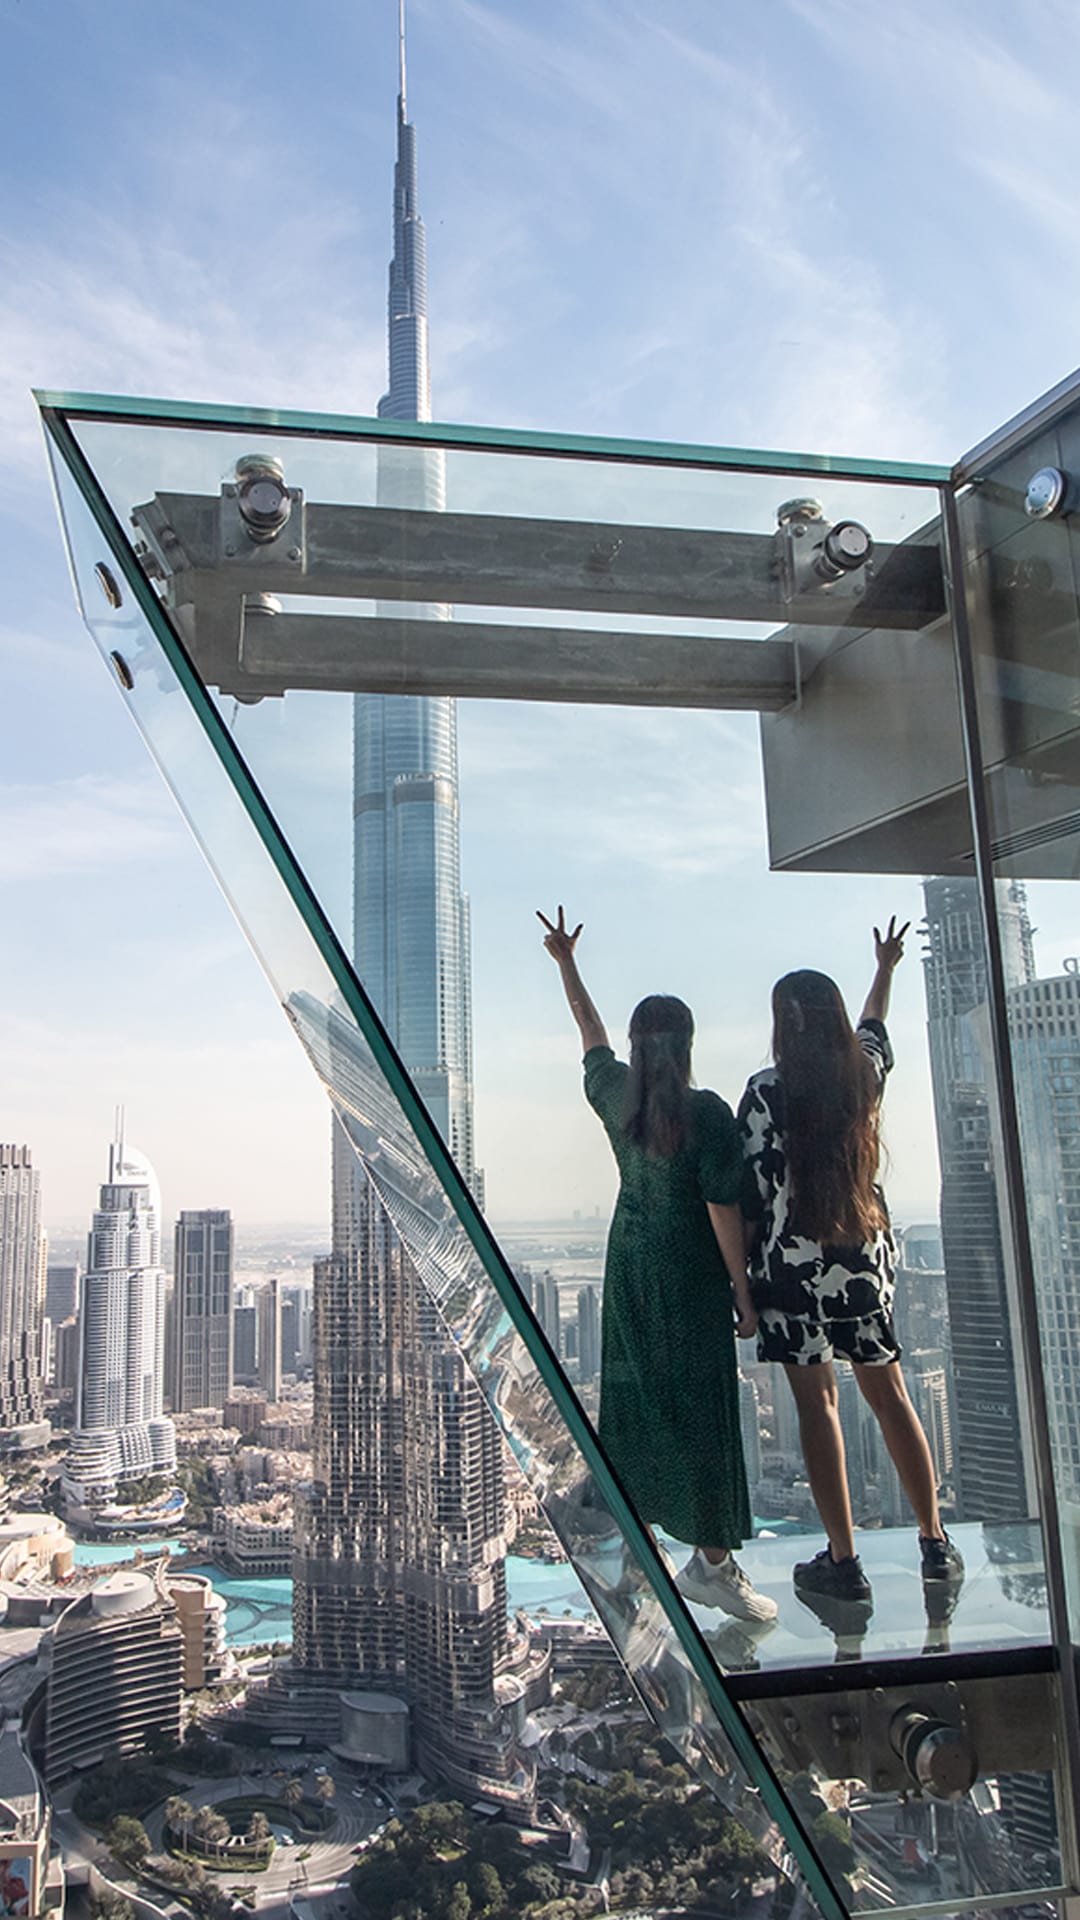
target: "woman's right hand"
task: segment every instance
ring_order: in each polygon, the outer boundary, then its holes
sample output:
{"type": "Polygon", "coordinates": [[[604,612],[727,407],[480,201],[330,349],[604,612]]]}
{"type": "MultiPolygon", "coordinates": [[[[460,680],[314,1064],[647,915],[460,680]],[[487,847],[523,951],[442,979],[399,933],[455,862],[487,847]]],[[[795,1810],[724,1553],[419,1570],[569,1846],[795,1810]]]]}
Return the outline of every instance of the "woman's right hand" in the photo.
{"type": "Polygon", "coordinates": [[[544,939],[544,947],[560,966],[574,960],[576,944],[583,929],[583,923],[579,923],[572,933],[568,931],[565,922],[564,908],[560,905],[557,910],[557,924],[553,924],[543,913],[537,910],[537,916],[548,931],[544,939]]]}
{"type": "Polygon", "coordinates": [[[879,969],[891,973],[900,962],[904,950],[903,943],[910,926],[910,920],[901,927],[896,929],[896,916],[892,914],[884,937],[877,927],[873,928],[876,960],[879,969]]]}

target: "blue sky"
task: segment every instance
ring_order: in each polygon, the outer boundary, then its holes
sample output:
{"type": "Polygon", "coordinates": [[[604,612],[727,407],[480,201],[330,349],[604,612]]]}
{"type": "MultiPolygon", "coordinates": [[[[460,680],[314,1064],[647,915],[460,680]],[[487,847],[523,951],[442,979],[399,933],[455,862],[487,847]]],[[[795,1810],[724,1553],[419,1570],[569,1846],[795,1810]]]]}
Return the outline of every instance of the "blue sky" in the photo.
{"type": "MultiPolygon", "coordinates": [[[[0,606],[0,855],[6,936],[0,947],[0,1135],[33,1145],[53,1226],[84,1223],[102,1173],[113,1103],[126,1100],[131,1134],[157,1164],[167,1208],[231,1203],[242,1220],[320,1220],[327,1204],[327,1116],[293,1040],[76,619],[28,389],[34,385],[369,413],[382,390],[396,55],[394,0],[228,9],[179,0],[163,15],[126,0],[1,0],[0,519],[6,593],[0,606]]],[[[1080,170],[1080,16],[1066,0],[865,8],[840,0],[548,0],[412,0],[408,100],[418,131],[429,268],[435,417],[550,429],[950,461],[1079,361],[1080,249],[1070,184],[1080,170]]],[[[530,914],[560,893],[588,923],[588,967],[614,1031],[651,986],[685,992],[700,1015],[699,1076],[733,1098],[767,1046],[766,990],[776,972],[801,960],[828,967],[856,997],[870,958],[862,928],[893,905],[918,909],[917,888],[765,877],[754,725],[729,716],[519,712],[462,710],[463,854],[474,910],[479,1143],[496,1215],[607,1207],[612,1185],[604,1148],[578,1098],[574,1051],[530,914]]],[[[914,952],[896,990],[901,1063],[890,1099],[894,1205],[909,1217],[932,1207],[936,1190],[921,1043],[922,985],[914,952]]],[[[1043,971],[1080,947],[1080,911],[1048,888],[1035,901],[1043,971]]]]}

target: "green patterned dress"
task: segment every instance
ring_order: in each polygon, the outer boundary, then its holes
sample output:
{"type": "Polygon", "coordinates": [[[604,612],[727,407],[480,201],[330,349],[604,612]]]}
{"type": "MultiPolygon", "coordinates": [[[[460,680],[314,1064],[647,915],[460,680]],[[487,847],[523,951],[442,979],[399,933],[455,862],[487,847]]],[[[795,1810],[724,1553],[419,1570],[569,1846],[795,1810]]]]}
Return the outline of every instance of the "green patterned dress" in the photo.
{"type": "Polygon", "coordinates": [[[586,1097],[603,1122],[619,1167],[620,1189],[607,1244],[604,1281],[599,1432],[602,1443],[640,1518],[691,1544],[718,1548],[739,1546],[752,1529],[741,1440],[731,1286],[705,1203],[738,1204],[742,1170],[741,1147],[733,1112],[714,1092],[690,1091],[688,1140],[671,1159],[654,1158],[624,1136],[621,1120],[628,1067],[607,1047],[593,1047],[584,1057],[586,1097]]]}

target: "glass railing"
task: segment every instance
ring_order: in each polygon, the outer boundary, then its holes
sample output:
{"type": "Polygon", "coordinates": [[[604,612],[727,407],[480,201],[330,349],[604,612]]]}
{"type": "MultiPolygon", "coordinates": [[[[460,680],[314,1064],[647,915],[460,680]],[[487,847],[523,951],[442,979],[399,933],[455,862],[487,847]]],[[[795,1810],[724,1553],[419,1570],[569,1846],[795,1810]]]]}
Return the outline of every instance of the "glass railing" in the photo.
{"type": "MultiPolygon", "coordinates": [[[[326,1089],[354,1158],[334,1189],[339,1289],[326,1338],[363,1341],[357,1245],[399,1248],[448,1332],[447,1377],[464,1360],[659,1726],[821,1911],[984,1904],[1059,1886],[1062,1770],[1028,1387],[1017,1353],[1019,1296],[994,1155],[1001,1136],[993,1063],[979,1025],[985,989],[962,745],[941,548],[938,471],[284,417],[52,401],[45,409],[62,513],[84,616],[326,1089]],[[838,1605],[794,1590],[791,1569],[822,1545],[787,1381],[742,1347],[737,1412],[754,1523],[738,1562],[776,1617],[747,1621],[679,1597],[645,1523],[678,1572],[695,1544],[633,1504],[634,1461],[610,1457],[597,1438],[604,1235],[616,1180],[603,1132],[581,1098],[576,1037],[533,914],[560,901],[586,923],[580,963],[617,1046],[633,1003],[653,989],[676,992],[695,1008],[695,1077],[731,1103],[769,1058],[771,981],[807,965],[836,976],[856,1015],[873,969],[872,927],[895,913],[924,935],[898,974],[889,1024],[897,1059],[886,1099],[887,1185],[899,1247],[898,1317],[910,1394],[928,1437],[945,1520],[966,1562],[963,1583],[923,1584],[914,1522],[881,1432],[846,1371],[839,1406],[868,1598],[838,1605]],[[845,1828],[840,1855],[814,1835],[823,1804],[845,1828]]],[[[463,1519],[449,1551],[481,1599],[498,1532],[463,1519]]],[[[314,1565],[339,1489],[339,1457],[305,1522],[314,1565]]],[[[473,1680],[461,1682],[459,1737],[483,1720],[480,1634],[473,1680]]],[[[718,1322],[681,1330],[670,1351],[690,1376],[718,1322]]],[[[410,1337],[447,1340],[413,1304],[410,1337]]],[[[398,1310],[384,1292],[363,1313],[398,1310]]]]}

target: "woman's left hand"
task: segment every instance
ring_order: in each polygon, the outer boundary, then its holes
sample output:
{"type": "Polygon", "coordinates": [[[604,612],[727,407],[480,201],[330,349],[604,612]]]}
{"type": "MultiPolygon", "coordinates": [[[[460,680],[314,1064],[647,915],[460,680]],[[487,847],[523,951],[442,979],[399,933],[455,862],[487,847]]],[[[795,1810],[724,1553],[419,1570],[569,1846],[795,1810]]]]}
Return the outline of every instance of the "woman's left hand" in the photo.
{"type": "Polygon", "coordinates": [[[755,1336],[758,1326],[758,1313],[752,1301],[742,1301],[736,1300],[734,1304],[736,1338],[741,1339],[750,1339],[755,1336]]]}

